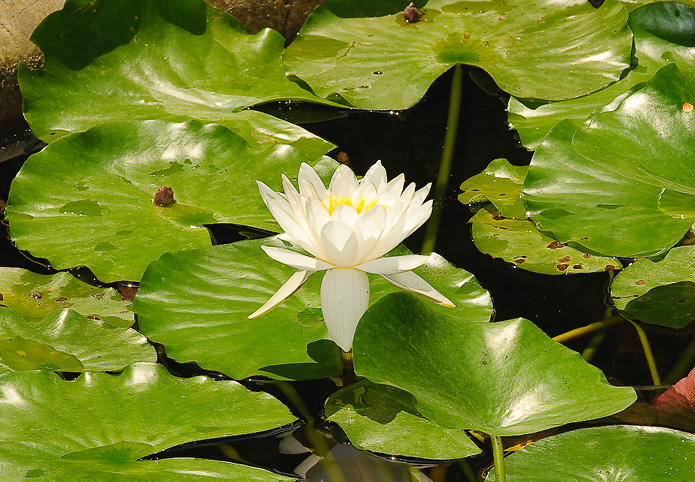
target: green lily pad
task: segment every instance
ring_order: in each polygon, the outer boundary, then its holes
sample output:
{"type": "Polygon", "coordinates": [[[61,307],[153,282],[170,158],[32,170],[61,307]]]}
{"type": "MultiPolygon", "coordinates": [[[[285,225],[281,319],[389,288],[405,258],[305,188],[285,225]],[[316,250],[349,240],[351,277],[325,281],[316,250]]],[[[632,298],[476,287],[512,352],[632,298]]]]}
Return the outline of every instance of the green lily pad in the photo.
{"type": "Polygon", "coordinates": [[[253,393],[235,382],[213,380],[203,377],[180,379],[172,376],[159,364],[138,364],[127,368],[118,376],[88,372],[74,381],[65,381],[52,374],[40,371],[7,373],[0,377],[0,462],[3,468],[0,479],[4,481],[29,479],[89,481],[99,480],[128,481],[201,481],[205,480],[258,481],[287,481],[294,480],[266,472],[217,461],[195,459],[137,460],[173,446],[197,440],[263,431],[290,423],[294,418],[283,404],[265,393],[253,393]]]}
{"type": "Polygon", "coordinates": [[[530,321],[521,319],[492,323],[469,323],[457,317],[449,317],[435,312],[425,303],[406,293],[396,293],[381,300],[366,312],[357,328],[353,348],[355,372],[373,382],[396,386],[414,395],[416,408],[422,415],[446,428],[472,429],[496,436],[510,436],[532,433],[569,423],[599,418],[621,411],[636,400],[633,388],[611,386],[599,370],[585,362],[579,354],[553,341],[530,321]]]}
{"type": "Polygon", "coordinates": [[[691,324],[695,319],[695,249],[691,246],[684,246],[671,249],[662,260],[641,259],[632,264],[616,277],[611,286],[611,296],[616,307],[627,312],[631,317],[643,322],[678,329],[691,324]]]}
{"type": "Polygon", "coordinates": [[[585,273],[621,269],[622,265],[617,258],[596,256],[565,245],[550,237],[540,233],[532,221],[525,219],[509,219],[500,217],[494,209],[481,209],[471,219],[473,240],[478,250],[491,256],[501,258],[527,271],[551,275],[577,273],[585,273]]]}
{"type": "Polygon", "coordinates": [[[116,371],[136,362],[154,362],[157,358],[156,352],[145,337],[134,330],[127,328],[116,328],[102,322],[88,319],[72,310],[54,311],[45,316],[43,320],[27,319],[19,313],[7,308],[0,308],[0,372],[27,370],[40,370],[74,372],[89,370],[116,371]]]}
{"type": "Polygon", "coordinates": [[[372,383],[368,380],[363,380],[331,394],[328,400],[325,413],[328,420],[337,423],[344,431],[353,445],[360,449],[395,455],[433,459],[454,459],[479,454],[480,450],[462,430],[452,430],[443,428],[419,414],[415,407],[412,395],[397,388],[372,383]]]}
{"type": "Polygon", "coordinates": [[[464,204],[475,202],[486,201],[490,202],[496,207],[500,214],[506,218],[526,219],[526,212],[525,205],[521,197],[521,191],[529,166],[513,166],[505,159],[496,159],[491,162],[484,171],[468,179],[461,184],[460,188],[463,192],[457,198],[464,204]]]}
{"type": "MultiPolygon", "coordinates": [[[[665,480],[684,481],[691,479],[695,470],[695,460],[692,456],[695,445],[695,436],[685,432],[658,427],[624,426],[619,425],[580,429],[546,438],[531,444],[505,458],[506,481],[511,482],[524,482],[532,480],[538,482],[577,481],[596,482],[632,480],[659,481],[665,480]]],[[[489,482],[496,480],[494,470],[484,479],[489,482]]]]}
{"type": "Polygon", "coordinates": [[[521,0],[480,2],[463,2],[456,0],[430,0],[423,10],[424,14],[418,23],[406,23],[402,10],[407,3],[402,1],[399,13],[390,10],[371,12],[367,2],[344,2],[338,0],[326,2],[312,13],[297,37],[288,48],[284,57],[288,74],[306,82],[317,95],[329,99],[343,99],[359,109],[407,109],[419,100],[436,78],[458,63],[481,67],[490,74],[501,89],[518,97],[556,100],[576,97],[598,90],[615,81],[629,64],[632,36],[627,24],[627,13],[618,1],[609,0],[598,10],[585,1],[557,2],[546,0],[529,3],[521,0]]]}
{"type": "Polygon", "coordinates": [[[83,131],[95,125],[111,121],[156,119],[180,122],[192,119],[224,125],[250,141],[249,134],[260,125],[270,139],[259,139],[265,146],[279,142],[298,145],[296,139],[287,138],[285,131],[290,131],[311,144],[309,155],[318,156],[328,151],[332,145],[301,129],[258,112],[238,113],[246,108],[260,103],[288,99],[326,102],[286,78],[281,63],[285,39],[277,32],[267,29],[253,36],[231,16],[200,0],[169,2],[158,0],[100,0],[93,2],[69,0],[63,9],[47,17],[34,32],[32,39],[44,52],[46,59],[43,69],[32,71],[24,66],[20,73],[25,115],[35,135],[47,142],[67,133],[83,131]]]}
{"type": "MultiPolygon", "coordinates": [[[[253,320],[246,319],[279,289],[296,270],[271,259],[261,250],[261,246],[272,246],[302,251],[292,245],[274,237],[212,247],[208,249],[166,254],[150,265],[145,273],[134,303],[141,331],[152,340],[164,344],[168,355],[181,362],[194,361],[203,368],[220,371],[237,380],[259,374],[280,379],[308,379],[335,376],[343,371],[338,347],[329,338],[320,308],[320,285],[323,273],[313,274],[302,288],[270,312],[253,320]]],[[[489,321],[492,311],[490,297],[470,273],[454,267],[437,255],[433,255],[427,264],[415,271],[458,306],[453,309],[434,305],[434,311],[452,311],[475,321],[489,321]]],[[[371,302],[398,290],[382,278],[374,276],[371,281],[371,302]]],[[[401,249],[396,252],[401,255],[408,250],[401,249]]]]}
{"type": "Polygon", "coordinates": [[[98,319],[117,327],[129,327],[135,322],[130,301],[123,300],[120,294],[112,288],[97,288],[81,281],[68,273],[62,272],[52,275],[43,275],[19,268],[0,267],[0,303],[22,314],[28,318],[42,318],[50,313],[69,308],[85,316],[98,319]]]}
{"type": "Polygon", "coordinates": [[[536,149],[549,131],[562,120],[569,119],[579,126],[587,122],[591,114],[598,110],[614,110],[621,100],[638,84],[648,81],[660,68],[669,63],[676,62],[683,66],[692,65],[695,60],[695,43],[691,37],[695,26],[695,8],[677,3],[666,2],[646,5],[632,12],[629,18],[629,23],[634,36],[637,65],[629,71],[625,77],[604,89],[586,96],[565,101],[546,103],[539,106],[511,97],[508,106],[509,115],[508,119],[513,128],[517,130],[522,143],[529,149],[536,149]]]}
{"type": "MultiPolygon", "coordinates": [[[[291,146],[277,145],[258,151],[228,129],[212,124],[204,125],[195,121],[179,124],[155,121],[103,124],[84,132],[60,139],[41,152],[31,156],[13,182],[6,212],[12,238],[19,248],[30,251],[33,255],[49,259],[53,267],[60,269],[86,264],[100,281],[139,280],[148,264],[165,252],[211,246],[209,231],[202,225],[219,222],[234,223],[278,231],[278,226],[261,201],[255,180],[262,180],[275,189],[281,188],[280,172],[285,172],[294,178],[301,163],[310,160],[291,146]],[[154,205],[154,194],[163,186],[172,187],[175,203],[171,206],[154,205]],[[49,175],[59,171],[61,176],[49,175]]],[[[321,160],[318,167],[322,173],[336,165],[335,161],[321,160]]]]}
{"type": "MultiPolygon", "coordinates": [[[[525,182],[523,194],[529,216],[542,233],[547,233],[564,244],[568,244],[581,250],[606,256],[630,257],[649,256],[663,252],[678,243],[691,226],[692,220],[675,218],[662,212],[657,205],[662,188],[656,181],[647,182],[642,178],[634,179],[639,169],[638,165],[619,166],[616,157],[609,163],[598,163],[578,154],[573,148],[572,140],[583,131],[568,120],[560,123],[550,132],[534,155],[525,182]]],[[[602,139],[601,148],[610,149],[608,144],[621,143],[632,125],[626,120],[620,133],[614,133],[611,139],[602,139]]],[[[670,158],[659,153],[660,146],[654,145],[655,155],[660,156],[663,175],[674,173],[670,158]]],[[[632,152],[640,149],[633,145],[620,154],[621,158],[632,158],[632,152]]],[[[616,112],[601,115],[616,116],[616,112]]],[[[589,134],[597,129],[588,129],[589,134]]]]}

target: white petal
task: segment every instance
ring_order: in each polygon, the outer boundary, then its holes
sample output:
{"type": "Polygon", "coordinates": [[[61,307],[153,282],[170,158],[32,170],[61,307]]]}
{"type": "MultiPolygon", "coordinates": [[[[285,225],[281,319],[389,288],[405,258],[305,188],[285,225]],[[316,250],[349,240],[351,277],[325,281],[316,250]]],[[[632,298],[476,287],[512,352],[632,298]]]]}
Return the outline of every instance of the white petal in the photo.
{"type": "Polygon", "coordinates": [[[249,319],[255,318],[269,311],[278,305],[300,288],[313,272],[314,271],[310,271],[301,270],[294,273],[261,307],[247,317],[249,319]]]}
{"type": "Polygon", "coordinates": [[[402,194],[405,182],[405,178],[404,174],[400,174],[378,190],[378,196],[386,200],[393,197],[398,197],[402,194]]]}
{"type": "Polygon", "coordinates": [[[355,233],[352,228],[338,221],[331,221],[324,226],[321,232],[321,244],[326,254],[325,261],[329,262],[337,267],[346,268],[353,267],[357,261],[356,257],[358,252],[358,241],[355,233]]]}
{"type": "Polygon", "coordinates": [[[329,188],[335,197],[352,197],[358,188],[358,183],[354,173],[350,168],[345,165],[340,165],[336,170],[332,177],[329,188]]]}
{"type": "Polygon", "coordinates": [[[412,206],[422,204],[425,199],[429,193],[431,187],[431,183],[428,183],[427,185],[415,192],[412,199],[409,204],[412,206]]]}
{"type": "Polygon", "coordinates": [[[298,175],[298,183],[300,187],[300,194],[305,195],[302,189],[303,181],[307,181],[313,185],[315,192],[319,199],[321,199],[325,193],[326,189],[321,179],[314,169],[306,163],[302,163],[298,175]]]}
{"type": "Polygon", "coordinates": [[[361,215],[353,227],[353,229],[357,237],[359,249],[356,258],[356,262],[360,262],[368,261],[377,257],[372,255],[372,252],[377,245],[383,234],[385,229],[385,223],[387,218],[386,209],[382,206],[376,206],[361,215]]]}
{"type": "Polygon", "coordinates": [[[417,229],[428,219],[431,214],[432,206],[432,201],[430,200],[413,212],[405,212],[397,224],[391,227],[379,241],[378,245],[374,248],[370,254],[374,258],[378,258],[389,252],[417,229]]]}
{"type": "Polygon", "coordinates": [[[356,211],[354,207],[345,204],[337,206],[331,215],[331,220],[341,222],[348,226],[352,228],[352,227],[358,219],[359,216],[356,211]]]}
{"type": "Polygon", "coordinates": [[[430,285],[423,279],[412,271],[407,271],[402,273],[382,275],[385,279],[395,286],[406,291],[422,296],[438,304],[449,307],[455,307],[455,305],[430,285]]]}
{"type": "Polygon", "coordinates": [[[412,270],[422,265],[427,262],[428,256],[416,255],[403,255],[401,256],[383,257],[369,261],[355,267],[357,269],[370,273],[383,275],[400,273],[412,270]]]}
{"type": "Polygon", "coordinates": [[[387,174],[385,168],[382,166],[381,161],[377,161],[374,165],[371,166],[361,181],[361,183],[371,182],[375,187],[379,187],[387,182],[387,174]]]}
{"type": "Polygon", "coordinates": [[[369,299],[369,283],[367,274],[359,270],[335,268],[328,270],[324,276],[321,287],[321,306],[326,325],[330,335],[342,350],[347,352],[351,350],[356,327],[360,319],[368,307],[369,299]]]}
{"type": "Polygon", "coordinates": [[[281,248],[265,246],[261,246],[265,253],[274,260],[301,270],[317,271],[332,268],[333,266],[323,261],[289,250],[281,248]]]}

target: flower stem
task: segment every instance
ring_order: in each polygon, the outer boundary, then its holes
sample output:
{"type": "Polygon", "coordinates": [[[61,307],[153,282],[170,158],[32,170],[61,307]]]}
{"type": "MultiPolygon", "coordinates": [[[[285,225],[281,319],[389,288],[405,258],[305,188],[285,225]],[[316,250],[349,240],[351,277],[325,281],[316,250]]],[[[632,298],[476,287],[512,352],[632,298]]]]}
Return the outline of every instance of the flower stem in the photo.
{"type": "Polygon", "coordinates": [[[661,381],[649,341],[642,327],[633,321],[628,319],[635,329],[641,342],[642,346],[652,379],[654,385],[661,385],[661,381]]]}
{"type": "Polygon", "coordinates": [[[674,384],[686,376],[693,367],[693,363],[695,360],[695,334],[691,339],[691,340],[669,372],[663,381],[665,384],[670,385],[674,384]]]}
{"type": "Polygon", "coordinates": [[[347,386],[356,383],[357,379],[356,375],[354,371],[353,356],[353,351],[347,352],[341,350],[341,355],[343,363],[343,372],[341,376],[343,386],[347,386]]]}
{"type": "Polygon", "coordinates": [[[463,85],[463,74],[461,65],[457,64],[454,69],[454,73],[451,84],[447,124],[443,150],[438,173],[434,188],[432,214],[427,224],[421,253],[429,253],[435,250],[436,242],[443,209],[443,205],[448,185],[458,129],[463,85]]]}
{"type": "Polygon", "coordinates": [[[495,482],[505,482],[506,480],[504,461],[503,445],[501,437],[495,436],[491,436],[492,446],[493,452],[493,456],[495,471],[495,482]]]}
{"type": "Polygon", "coordinates": [[[589,363],[606,337],[608,331],[604,330],[596,333],[594,335],[581,354],[582,358],[589,363]]]}
{"type": "Polygon", "coordinates": [[[606,319],[560,334],[552,338],[559,343],[563,343],[574,339],[614,325],[626,321],[620,314],[606,319]]]}

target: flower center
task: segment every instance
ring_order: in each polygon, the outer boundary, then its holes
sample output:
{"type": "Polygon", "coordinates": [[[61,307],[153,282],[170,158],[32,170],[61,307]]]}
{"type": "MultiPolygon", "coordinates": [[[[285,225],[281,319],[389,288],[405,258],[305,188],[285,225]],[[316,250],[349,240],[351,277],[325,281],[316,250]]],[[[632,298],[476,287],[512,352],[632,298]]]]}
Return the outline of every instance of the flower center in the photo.
{"type": "Polygon", "coordinates": [[[351,197],[335,197],[331,195],[326,202],[322,203],[329,215],[332,215],[336,208],[341,205],[348,205],[354,207],[357,213],[361,214],[378,204],[378,198],[368,202],[365,198],[360,198],[356,201],[351,197]]]}

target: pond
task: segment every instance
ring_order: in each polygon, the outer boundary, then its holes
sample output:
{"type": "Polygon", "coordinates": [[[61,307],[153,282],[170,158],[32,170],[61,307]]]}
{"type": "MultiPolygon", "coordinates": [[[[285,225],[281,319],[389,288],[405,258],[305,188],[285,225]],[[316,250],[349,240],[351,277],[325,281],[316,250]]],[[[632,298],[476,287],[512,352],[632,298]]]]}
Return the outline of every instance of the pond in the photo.
{"type": "Polygon", "coordinates": [[[608,1],[598,9],[585,2],[523,4],[435,1],[407,8],[407,2],[325,2],[285,51],[280,37],[267,32],[252,37],[224,14],[196,0],[162,7],[159,2],[101,0],[81,11],[73,1],[39,27],[35,38],[48,57],[44,69],[20,74],[29,128],[21,118],[8,128],[0,154],[0,200],[9,202],[0,246],[1,382],[9,427],[0,441],[10,477],[84,481],[113,476],[120,480],[482,481],[487,480],[603,480],[610,474],[638,471],[650,480],[688,479],[695,470],[687,455],[695,441],[687,380],[666,391],[693,368],[691,247],[695,186],[690,160],[695,145],[693,47],[686,27],[695,27],[695,8],[669,2],[646,5],[608,1]],[[380,160],[390,180],[400,173],[419,188],[429,183],[442,219],[434,237],[422,226],[388,256],[436,251],[413,272],[432,290],[425,301],[410,284],[370,274],[371,299],[348,346],[326,331],[326,297],[319,272],[273,310],[254,319],[246,319],[314,254],[295,238],[272,237],[281,230],[264,205],[256,179],[282,193],[281,172],[295,182],[302,161],[312,166],[326,183],[345,164],[361,177],[380,160]],[[287,266],[270,259],[274,249],[303,259],[287,266]],[[174,202],[151,200],[162,186],[173,187],[174,202]],[[78,50],[83,35],[101,35],[102,44],[78,50]],[[582,447],[591,447],[571,469],[564,459],[582,447]],[[344,70],[337,74],[319,64],[345,58],[344,70]],[[108,33],[93,31],[107,15],[116,17],[108,33]],[[454,159],[448,173],[438,170],[447,148],[454,159]],[[437,306],[437,294],[456,308],[437,306]],[[563,53],[563,44],[579,50],[577,55],[563,53]],[[57,423],[42,422],[48,411],[57,423]],[[456,128],[450,114],[460,111],[456,128]]]}

